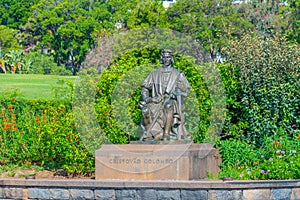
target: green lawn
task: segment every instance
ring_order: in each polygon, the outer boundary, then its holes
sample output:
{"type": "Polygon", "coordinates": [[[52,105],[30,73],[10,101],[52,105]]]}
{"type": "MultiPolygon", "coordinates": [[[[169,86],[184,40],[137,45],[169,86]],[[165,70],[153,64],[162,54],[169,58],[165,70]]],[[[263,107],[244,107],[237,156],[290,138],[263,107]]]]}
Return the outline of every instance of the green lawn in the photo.
{"type": "Polygon", "coordinates": [[[75,76],[65,76],[47,75],[25,74],[0,74],[0,95],[10,93],[16,91],[18,92],[27,99],[32,99],[41,98],[48,99],[59,98],[63,98],[70,94],[70,87],[67,86],[66,82],[70,81],[74,82],[77,77],[75,76]]]}

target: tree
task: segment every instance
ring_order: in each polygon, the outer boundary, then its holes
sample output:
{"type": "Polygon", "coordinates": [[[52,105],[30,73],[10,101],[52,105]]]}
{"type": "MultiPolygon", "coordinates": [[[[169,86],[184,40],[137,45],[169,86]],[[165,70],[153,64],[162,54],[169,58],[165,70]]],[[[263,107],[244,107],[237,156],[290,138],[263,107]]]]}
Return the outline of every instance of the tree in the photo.
{"type": "Polygon", "coordinates": [[[252,25],[241,17],[231,5],[231,1],[225,0],[221,1],[215,0],[206,0],[202,1],[198,0],[179,0],[173,5],[169,8],[167,12],[171,25],[172,29],[181,32],[188,34],[194,38],[206,48],[206,50],[210,52],[212,59],[215,55],[223,47],[227,44],[229,40],[239,37],[245,32],[251,29],[252,25]]]}
{"type": "Polygon", "coordinates": [[[280,1],[259,1],[253,0],[255,1],[250,1],[246,3],[243,3],[239,5],[235,5],[237,12],[254,26],[254,30],[258,35],[269,36],[273,36],[276,34],[280,34],[284,33],[285,29],[287,29],[289,25],[287,13],[282,9],[287,6],[283,3],[278,2],[280,1]]]}
{"type": "Polygon", "coordinates": [[[38,48],[45,49],[53,55],[56,62],[59,65],[63,64],[71,68],[74,74],[78,71],[88,49],[92,47],[95,41],[97,34],[101,32],[104,26],[103,20],[107,26],[107,20],[109,16],[105,7],[99,2],[93,3],[92,1],[87,5],[85,1],[73,3],[72,1],[66,0],[60,2],[53,0],[43,0],[33,8],[35,15],[30,18],[26,26],[26,31],[33,36],[33,41],[38,44],[38,48]],[[105,15],[96,15],[96,13],[92,11],[90,13],[87,9],[94,9],[95,7],[99,13],[103,8],[105,15]]]}
{"type": "Polygon", "coordinates": [[[38,2],[40,0],[25,0],[21,1],[17,0],[0,0],[0,24],[5,25],[6,25],[11,28],[18,29],[19,27],[20,26],[25,24],[27,20],[32,14],[32,6],[38,2]]]}
{"type": "Polygon", "coordinates": [[[132,10],[138,5],[139,1],[137,0],[130,0],[126,1],[118,0],[107,0],[107,3],[109,11],[112,13],[112,21],[115,25],[119,24],[123,26],[123,27],[127,27],[127,23],[131,14],[132,10]]]}
{"type": "Polygon", "coordinates": [[[163,28],[168,27],[166,12],[165,8],[163,6],[162,1],[154,0],[146,0],[142,1],[132,0],[126,1],[126,2],[118,0],[108,0],[107,2],[109,10],[112,14],[112,21],[117,28],[127,28],[131,29],[135,28],[139,28],[158,27],[163,28]]]}
{"type": "Polygon", "coordinates": [[[137,5],[130,13],[127,24],[128,28],[145,28],[152,27],[167,28],[169,24],[167,20],[166,11],[164,7],[163,6],[161,1],[151,0],[146,0],[139,2],[137,5]]]}
{"type": "Polygon", "coordinates": [[[284,30],[284,34],[286,34],[289,40],[294,41],[294,40],[300,43],[300,0],[289,0],[291,1],[287,1],[287,6],[282,7],[280,10],[279,14],[283,19],[283,17],[287,19],[288,23],[287,22],[287,26],[284,30]]]}
{"type": "Polygon", "coordinates": [[[18,43],[16,36],[18,32],[18,31],[7,27],[3,25],[0,25],[0,49],[6,52],[10,50],[16,50],[21,48],[18,43]]]}

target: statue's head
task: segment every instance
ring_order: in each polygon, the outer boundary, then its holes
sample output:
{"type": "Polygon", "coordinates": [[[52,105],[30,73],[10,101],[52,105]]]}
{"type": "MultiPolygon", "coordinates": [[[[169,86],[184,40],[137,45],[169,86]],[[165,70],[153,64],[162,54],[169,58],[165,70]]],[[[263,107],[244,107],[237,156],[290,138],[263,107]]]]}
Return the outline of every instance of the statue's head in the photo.
{"type": "Polygon", "coordinates": [[[174,63],[174,59],[172,51],[167,49],[165,49],[161,51],[160,59],[160,63],[168,66],[171,65],[171,67],[174,63]]]}

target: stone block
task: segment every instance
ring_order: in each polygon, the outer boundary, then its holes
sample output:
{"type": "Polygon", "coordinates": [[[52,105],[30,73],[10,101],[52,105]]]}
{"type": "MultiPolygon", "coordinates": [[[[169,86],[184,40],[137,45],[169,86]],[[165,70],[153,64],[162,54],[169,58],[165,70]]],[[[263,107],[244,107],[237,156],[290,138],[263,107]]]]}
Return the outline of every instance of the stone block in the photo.
{"type": "Polygon", "coordinates": [[[211,200],[241,200],[243,195],[241,190],[209,190],[208,195],[208,199],[211,200]]]}
{"type": "Polygon", "coordinates": [[[50,194],[49,189],[45,188],[28,188],[28,198],[33,199],[50,199],[50,194]]]}
{"type": "Polygon", "coordinates": [[[136,190],[132,189],[117,189],[116,192],[116,199],[125,200],[129,200],[136,199],[137,194],[136,190]]]}
{"type": "Polygon", "coordinates": [[[104,200],[115,200],[116,198],[115,190],[113,189],[103,189],[99,190],[95,190],[95,199],[104,200]]]}
{"type": "Polygon", "coordinates": [[[148,200],[157,199],[157,191],[154,189],[141,189],[137,191],[137,199],[139,200],[150,199],[148,200]]]}
{"type": "Polygon", "coordinates": [[[179,200],[181,199],[180,194],[180,190],[178,189],[174,190],[158,190],[157,192],[157,196],[159,200],[179,200]]]}
{"type": "Polygon", "coordinates": [[[71,199],[81,200],[94,199],[94,194],[93,190],[75,189],[70,189],[70,195],[71,199]]]}
{"type": "Polygon", "coordinates": [[[4,188],[2,187],[0,187],[0,198],[4,198],[4,188]]]}
{"type": "Polygon", "coordinates": [[[293,190],[292,188],[291,199],[292,200],[300,200],[300,188],[294,188],[293,190]]]}
{"type": "Polygon", "coordinates": [[[181,192],[181,199],[184,200],[207,200],[208,196],[208,194],[206,190],[190,190],[182,189],[181,192]]]}
{"type": "Polygon", "coordinates": [[[241,199],[246,200],[263,200],[270,199],[271,197],[271,190],[269,189],[257,189],[253,190],[243,190],[243,198],[241,199]]]}
{"type": "Polygon", "coordinates": [[[24,189],[22,188],[15,188],[11,187],[9,188],[4,188],[4,198],[20,199],[23,199],[24,197],[24,189]]]}
{"type": "Polygon", "coordinates": [[[291,194],[291,189],[272,189],[271,192],[271,199],[274,200],[290,200],[291,194]]]}
{"type": "Polygon", "coordinates": [[[70,193],[68,189],[52,189],[50,188],[49,190],[50,194],[50,198],[53,199],[58,199],[62,200],[69,199],[70,197],[70,193]]]}
{"type": "Polygon", "coordinates": [[[217,176],[219,169],[219,165],[221,161],[218,150],[216,149],[210,144],[204,143],[206,144],[138,144],[116,145],[103,145],[101,149],[96,151],[96,180],[178,180],[192,180],[206,178],[209,172],[217,176]]]}

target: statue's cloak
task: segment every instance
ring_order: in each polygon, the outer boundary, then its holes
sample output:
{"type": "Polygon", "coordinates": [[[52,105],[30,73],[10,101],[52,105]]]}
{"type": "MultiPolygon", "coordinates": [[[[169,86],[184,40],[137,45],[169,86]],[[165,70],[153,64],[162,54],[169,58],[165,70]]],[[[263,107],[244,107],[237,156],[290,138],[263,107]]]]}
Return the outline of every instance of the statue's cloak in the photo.
{"type": "MultiPolygon", "coordinates": [[[[142,85],[145,88],[149,91],[151,91],[151,95],[149,94],[150,97],[161,97],[163,98],[166,94],[170,96],[169,102],[171,100],[174,106],[173,124],[172,129],[172,133],[177,139],[181,139],[181,136],[185,136],[189,135],[184,125],[184,121],[185,119],[183,113],[184,108],[184,104],[183,97],[187,95],[190,89],[190,85],[182,72],[174,68],[165,69],[162,67],[154,71],[146,77],[142,85]],[[165,78],[168,81],[164,81],[165,78]]],[[[150,118],[151,124],[149,128],[152,130],[147,130],[153,136],[158,134],[162,134],[163,126],[165,123],[166,118],[162,109],[164,105],[164,101],[158,104],[151,103],[147,105],[150,110],[150,118]],[[155,119],[156,117],[156,121],[152,121],[155,119]]]]}

